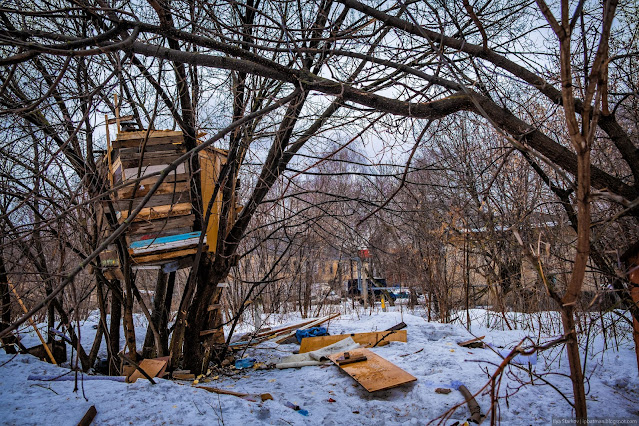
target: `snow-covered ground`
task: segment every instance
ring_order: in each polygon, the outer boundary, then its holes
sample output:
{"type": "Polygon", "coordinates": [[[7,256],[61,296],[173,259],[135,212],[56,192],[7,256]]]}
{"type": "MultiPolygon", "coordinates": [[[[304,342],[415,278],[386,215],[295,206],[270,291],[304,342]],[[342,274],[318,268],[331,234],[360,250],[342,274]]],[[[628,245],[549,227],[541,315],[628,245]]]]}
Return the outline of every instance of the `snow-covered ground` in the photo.
{"type": "MultiPolygon", "coordinates": [[[[543,343],[557,338],[560,331],[557,314],[508,314],[509,324],[516,330],[508,330],[498,314],[482,310],[471,310],[471,333],[458,322],[466,323],[466,311],[459,312],[459,321],[451,325],[426,321],[424,312],[395,307],[386,312],[360,310],[331,321],[328,332],[335,334],[383,330],[402,321],[407,324],[408,343],[395,342],[371,350],[417,377],[418,381],[389,390],[370,394],[334,365],[305,367],[300,369],[240,370],[231,376],[213,375],[204,385],[252,394],[270,393],[274,399],[256,403],[230,395],[218,395],[193,387],[190,382],[180,382],[158,379],[156,386],[143,379],[131,384],[102,380],[85,380],[74,393],[74,381],[59,382],[26,380],[29,375],[60,375],[70,370],[48,364],[28,355],[13,356],[0,354],[0,424],[17,424],[76,425],[92,404],[98,409],[94,424],[207,424],[243,425],[254,424],[299,425],[307,424],[320,425],[362,424],[370,425],[439,423],[445,413],[456,405],[461,404],[442,424],[463,423],[469,415],[463,396],[456,388],[461,381],[473,394],[481,390],[502,360],[498,353],[512,348],[526,336],[536,343],[543,343]],[[491,349],[464,349],[456,343],[483,334],[491,349]],[[308,411],[308,417],[285,406],[288,401],[308,411]],[[438,394],[435,388],[453,388],[450,394],[438,394]]],[[[586,366],[589,418],[627,419],[639,425],[639,380],[634,352],[629,333],[619,333],[624,326],[622,320],[615,331],[599,319],[590,328],[586,366]],[[602,323],[608,338],[605,352],[602,323]]],[[[524,425],[551,424],[553,418],[571,417],[572,408],[562,395],[571,396],[571,387],[565,355],[559,346],[540,353],[535,365],[508,366],[501,381],[496,415],[503,425],[524,425]]],[[[282,345],[264,343],[243,354],[265,363],[272,363],[298,349],[296,344],[282,345]]],[[[94,315],[81,328],[83,341],[89,348],[97,319],[94,315]]],[[[486,387],[476,398],[484,413],[491,407],[490,387],[486,387]]],[[[25,344],[38,344],[35,336],[26,335],[25,344]]]]}

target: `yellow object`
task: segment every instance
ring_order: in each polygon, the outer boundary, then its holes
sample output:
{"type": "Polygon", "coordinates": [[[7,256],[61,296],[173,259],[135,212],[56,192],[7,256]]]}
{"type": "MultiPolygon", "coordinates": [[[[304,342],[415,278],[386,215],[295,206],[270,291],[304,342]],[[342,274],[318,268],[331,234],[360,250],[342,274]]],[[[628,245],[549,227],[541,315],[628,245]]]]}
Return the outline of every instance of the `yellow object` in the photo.
{"type": "MultiPolygon", "coordinates": [[[[31,325],[37,334],[44,348],[50,359],[53,364],[58,365],[49,347],[46,343],[36,325],[33,319],[29,316],[29,321],[31,325]]],[[[25,313],[28,314],[28,311],[22,300],[15,289],[15,288],[11,282],[8,282],[8,284],[11,288],[11,289],[20,305],[25,313]]]]}
{"type": "MultiPolygon", "coordinates": [[[[227,154],[223,151],[212,148],[203,150],[198,153],[199,157],[201,172],[201,185],[203,209],[206,210],[213,195],[218,178],[221,171],[222,165],[226,163],[227,154]]],[[[206,232],[208,248],[208,252],[215,252],[217,243],[220,217],[222,205],[222,193],[219,189],[216,198],[212,205],[212,208],[206,232]]],[[[208,212],[204,211],[205,216],[208,212]]]]}

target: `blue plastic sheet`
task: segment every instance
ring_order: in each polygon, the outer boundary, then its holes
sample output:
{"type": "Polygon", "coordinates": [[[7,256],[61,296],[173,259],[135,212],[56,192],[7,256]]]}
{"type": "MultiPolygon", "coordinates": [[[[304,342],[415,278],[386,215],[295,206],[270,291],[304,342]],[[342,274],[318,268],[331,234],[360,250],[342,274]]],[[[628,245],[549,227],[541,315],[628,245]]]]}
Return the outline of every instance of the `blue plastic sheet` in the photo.
{"type": "Polygon", "coordinates": [[[322,327],[313,327],[308,329],[298,329],[296,332],[296,336],[298,343],[301,343],[302,339],[306,337],[310,337],[323,336],[328,335],[326,328],[322,327]]]}

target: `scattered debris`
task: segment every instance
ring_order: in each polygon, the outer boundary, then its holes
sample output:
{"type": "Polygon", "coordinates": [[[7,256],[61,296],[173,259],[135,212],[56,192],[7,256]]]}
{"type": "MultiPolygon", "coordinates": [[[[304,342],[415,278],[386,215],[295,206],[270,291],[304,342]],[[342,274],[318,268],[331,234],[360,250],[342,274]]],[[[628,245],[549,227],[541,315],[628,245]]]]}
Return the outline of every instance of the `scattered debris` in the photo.
{"type": "Polygon", "coordinates": [[[268,340],[274,340],[276,343],[281,344],[292,338],[293,342],[296,340],[295,335],[297,330],[318,326],[333,319],[338,317],[341,314],[337,313],[320,318],[308,319],[295,324],[268,330],[252,335],[241,336],[242,340],[231,343],[229,346],[232,350],[242,350],[249,346],[253,346],[268,340]]]}
{"type": "Polygon", "coordinates": [[[357,333],[316,337],[309,337],[302,340],[299,353],[310,352],[322,348],[350,337],[357,343],[366,347],[383,346],[387,344],[391,341],[407,342],[407,331],[404,330],[400,331],[387,331],[375,332],[357,333]]]}
{"type": "Polygon", "coordinates": [[[337,364],[341,366],[353,363],[367,360],[367,357],[365,355],[361,355],[351,356],[349,352],[344,352],[344,355],[336,360],[337,364]]]}
{"type": "Polygon", "coordinates": [[[391,327],[383,331],[397,331],[402,329],[407,328],[407,324],[402,321],[394,326],[391,327]]]}
{"type": "Polygon", "coordinates": [[[452,390],[447,388],[436,388],[435,391],[436,393],[441,394],[448,394],[452,392],[452,390]]]}
{"type": "Polygon", "coordinates": [[[425,349],[423,348],[420,349],[414,352],[405,354],[399,355],[400,357],[404,357],[415,354],[422,352],[425,349]]]}
{"type": "Polygon", "coordinates": [[[254,366],[256,359],[254,358],[243,358],[245,359],[240,359],[235,361],[235,368],[240,369],[250,368],[254,366]]]}
{"type": "Polygon", "coordinates": [[[462,394],[466,400],[471,416],[467,419],[477,424],[481,424],[485,417],[485,415],[481,413],[481,409],[479,405],[476,400],[470,392],[465,385],[461,384],[458,389],[462,394]]]}
{"type": "Polygon", "coordinates": [[[321,365],[328,361],[330,354],[344,352],[360,347],[351,337],[347,337],[347,338],[320,349],[310,352],[292,355],[281,359],[279,363],[276,364],[276,368],[280,369],[289,368],[297,368],[307,366],[321,365]]]}
{"type": "Polygon", "coordinates": [[[368,360],[342,366],[337,363],[337,359],[343,357],[343,353],[331,354],[328,358],[344,371],[352,377],[369,392],[388,389],[418,380],[417,378],[371,351],[364,348],[352,350],[353,354],[357,356],[362,355],[366,356],[368,360]]]}
{"type": "Polygon", "coordinates": [[[78,424],[78,426],[88,426],[90,425],[97,414],[97,410],[93,404],[87,411],[83,417],[78,424]]]}
{"type": "Polygon", "coordinates": [[[295,336],[298,343],[301,343],[304,338],[312,337],[325,336],[329,335],[325,327],[312,327],[307,329],[300,329],[296,330],[295,336]]]}
{"type": "Polygon", "coordinates": [[[466,341],[460,342],[458,344],[459,346],[469,348],[485,348],[486,344],[481,340],[485,338],[485,336],[479,336],[481,337],[474,338],[466,341]]]}
{"type": "Polygon", "coordinates": [[[309,412],[307,410],[303,409],[299,406],[287,401],[284,405],[296,411],[302,415],[304,416],[308,416],[309,412]]]}
{"type": "Polygon", "coordinates": [[[174,370],[172,374],[172,378],[178,380],[193,380],[195,379],[195,375],[188,370],[174,370]]]}
{"type": "Polygon", "coordinates": [[[219,394],[223,394],[235,396],[249,401],[256,402],[260,401],[263,402],[267,400],[273,400],[272,394],[268,393],[256,394],[252,394],[236,392],[224,389],[217,388],[205,386],[195,386],[196,388],[205,390],[209,392],[219,394]]]}

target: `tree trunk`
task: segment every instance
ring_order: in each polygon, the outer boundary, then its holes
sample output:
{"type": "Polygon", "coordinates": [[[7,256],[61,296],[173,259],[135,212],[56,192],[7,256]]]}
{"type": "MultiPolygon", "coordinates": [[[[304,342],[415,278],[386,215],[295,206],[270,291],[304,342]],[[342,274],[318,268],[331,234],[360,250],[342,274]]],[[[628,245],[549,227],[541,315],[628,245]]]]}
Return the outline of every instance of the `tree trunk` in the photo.
{"type": "Polygon", "coordinates": [[[211,360],[220,361],[219,357],[223,354],[224,336],[222,326],[221,309],[209,310],[209,306],[219,303],[222,289],[217,285],[227,277],[230,265],[226,259],[217,258],[215,263],[210,262],[209,257],[205,256],[199,266],[196,279],[198,284],[187,318],[187,323],[184,336],[183,362],[184,368],[188,369],[195,374],[201,374],[206,371],[211,360]],[[213,331],[201,337],[200,333],[208,331],[213,331]]]}
{"type": "Polygon", "coordinates": [[[176,277],[176,271],[169,273],[164,305],[164,308],[160,317],[158,328],[161,340],[161,345],[164,354],[169,355],[169,332],[168,327],[169,317],[171,310],[174,288],[176,277]]]}
{"type": "MultiPolygon", "coordinates": [[[[158,272],[153,304],[153,310],[151,314],[151,322],[159,334],[161,319],[164,313],[168,281],[168,275],[166,274],[160,269],[158,272]]],[[[157,353],[155,343],[156,345],[154,334],[150,323],[147,330],[143,347],[143,358],[153,358],[156,356],[163,356],[163,353],[157,353]]],[[[162,350],[161,342],[157,342],[160,346],[162,350]]]]}
{"type": "Polygon", "coordinates": [[[574,319],[574,305],[564,305],[561,310],[562,322],[564,329],[564,333],[567,339],[566,348],[569,365],[571,374],[570,375],[572,383],[575,403],[575,414],[577,420],[587,419],[587,411],[585,395],[584,378],[580,357],[580,353],[574,319]]]}
{"type": "Polygon", "coordinates": [[[120,327],[122,312],[122,305],[119,298],[117,297],[115,289],[119,291],[121,296],[121,291],[118,287],[117,281],[114,280],[111,300],[110,322],[109,333],[110,355],[112,356],[108,359],[109,371],[110,376],[119,374],[119,359],[117,355],[120,350],[120,327]]]}

